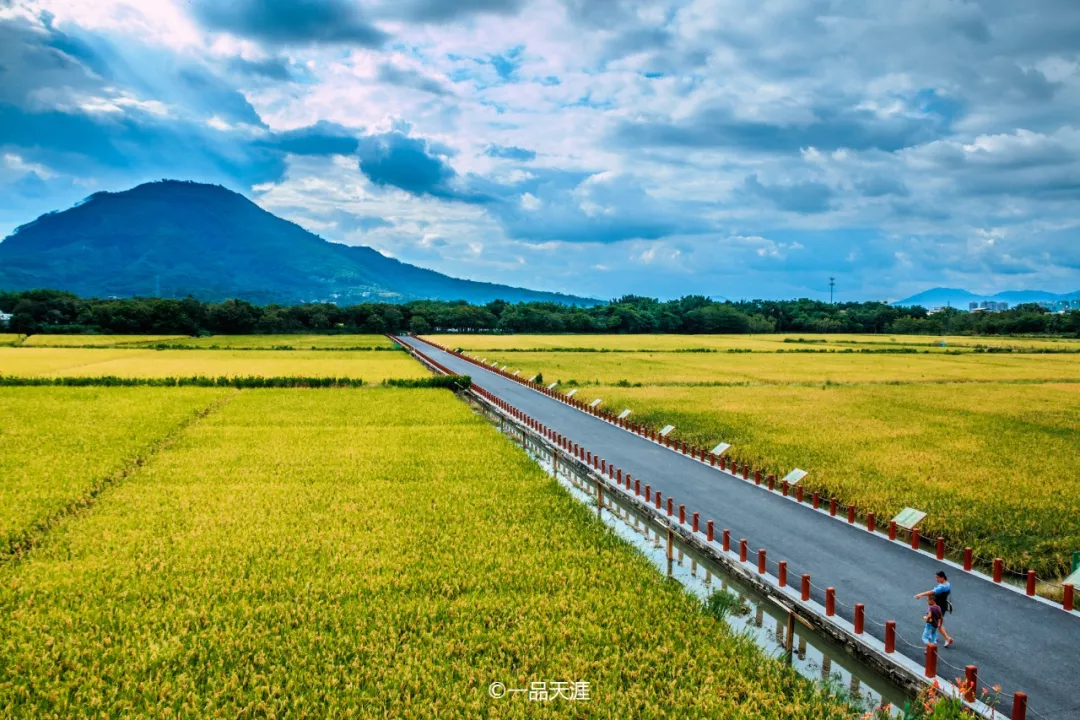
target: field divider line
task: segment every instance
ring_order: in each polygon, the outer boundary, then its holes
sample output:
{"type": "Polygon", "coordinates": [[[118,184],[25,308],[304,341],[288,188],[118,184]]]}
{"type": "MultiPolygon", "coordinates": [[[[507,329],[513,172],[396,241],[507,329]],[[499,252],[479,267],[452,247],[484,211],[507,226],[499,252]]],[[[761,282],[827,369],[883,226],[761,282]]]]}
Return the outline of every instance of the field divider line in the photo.
{"type": "Polygon", "coordinates": [[[127,459],[120,468],[93,481],[81,496],[68,502],[45,517],[36,521],[0,551],[0,571],[17,566],[36,548],[45,542],[53,529],[65,521],[76,519],[93,508],[102,494],[135,474],[161,452],[171,447],[184,432],[224,406],[237,396],[239,390],[234,390],[188,415],[164,435],[152,441],[133,456],[127,459]]]}
{"type": "MultiPolygon", "coordinates": [[[[415,338],[448,354],[512,381],[633,435],[718,471],[729,477],[751,483],[772,495],[781,497],[806,509],[828,516],[832,519],[855,530],[859,530],[945,564],[958,571],[999,587],[1003,587],[1027,598],[1066,613],[1071,616],[1080,618],[1080,608],[1069,610],[1061,603],[1037,595],[1028,595],[1025,589],[1006,582],[996,583],[988,573],[976,568],[966,569],[963,564],[946,556],[939,559],[935,552],[913,547],[902,540],[890,540],[885,532],[887,524],[883,524],[880,530],[871,530],[863,524],[849,522],[840,511],[847,512],[851,506],[838,504],[838,514],[832,515],[825,503],[819,508],[814,508],[804,501],[800,502],[794,494],[783,493],[781,485],[774,484],[771,488],[761,481],[760,470],[749,469],[746,463],[741,475],[734,466],[723,463],[715,464],[698,456],[699,449],[683,444],[689,451],[680,450],[678,441],[669,443],[651,438],[648,433],[637,432],[631,424],[622,424],[600,410],[592,408],[561,393],[481,363],[472,358],[430,341],[415,338]]],[[[449,374],[455,374],[429,358],[427,359],[449,374]]],[[[1009,570],[1020,577],[1024,575],[1018,571],[1009,570]]],[[[404,343],[390,336],[395,342],[404,343]]],[[[931,540],[920,534],[921,539],[931,540]]]]}
{"type": "MultiPolygon", "coordinates": [[[[724,549],[719,541],[705,537],[692,521],[671,513],[670,497],[667,512],[643,499],[586,462],[549,440],[546,426],[531,427],[536,421],[507,403],[509,409],[501,407],[495,396],[474,383],[467,394],[478,406],[500,418],[501,431],[541,449],[553,458],[553,465],[597,488],[599,498],[616,496],[619,503],[669,532],[669,539],[675,535],[686,546],[702,554],[763,596],[771,599],[802,620],[804,624],[842,644],[862,661],[882,674],[899,687],[914,693],[936,682],[944,693],[963,700],[961,691],[953,684],[953,680],[939,675],[927,678],[924,666],[903,654],[887,651],[885,643],[857,629],[855,625],[836,614],[829,614],[827,608],[813,599],[804,599],[796,588],[767,573],[759,572],[754,558],[741,559],[737,549],[724,549]]],[[[964,701],[966,706],[978,716],[989,719],[1003,717],[981,701],[964,701]]]]}

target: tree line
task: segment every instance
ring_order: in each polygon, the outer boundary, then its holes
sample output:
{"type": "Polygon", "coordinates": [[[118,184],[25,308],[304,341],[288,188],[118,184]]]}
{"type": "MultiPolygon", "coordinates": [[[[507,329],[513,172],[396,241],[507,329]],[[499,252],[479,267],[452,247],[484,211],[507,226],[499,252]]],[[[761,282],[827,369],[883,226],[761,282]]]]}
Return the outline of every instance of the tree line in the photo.
{"type": "Polygon", "coordinates": [[[1035,304],[1020,305],[1007,311],[970,313],[948,308],[932,313],[921,307],[897,307],[881,302],[829,303],[806,299],[769,301],[718,302],[698,295],[667,301],[628,295],[591,308],[550,303],[509,303],[499,300],[480,306],[464,302],[418,301],[403,304],[369,303],[345,306],[323,303],[289,305],[256,305],[240,299],[209,304],[192,297],[181,299],[143,297],[111,299],[87,298],[56,290],[0,292],[0,312],[12,314],[6,332],[29,334],[166,334],[187,335],[228,334],[462,332],[543,333],[622,333],[731,334],[788,332],[1006,335],[1025,334],[1080,335],[1080,311],[1054,314],[1035,304]]]}

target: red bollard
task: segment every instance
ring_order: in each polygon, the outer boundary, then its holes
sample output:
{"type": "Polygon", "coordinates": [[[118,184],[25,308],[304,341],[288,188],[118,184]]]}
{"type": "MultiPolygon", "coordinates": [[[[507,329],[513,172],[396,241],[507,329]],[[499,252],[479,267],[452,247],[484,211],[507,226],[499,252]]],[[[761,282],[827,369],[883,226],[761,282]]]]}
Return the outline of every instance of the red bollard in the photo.
{"type": "Polygon", "coordinates": [[[933,679],[937,677],[937,643],[930,643],[926,645],[925,677],[933,679]]]}
{"type": "Polygon", "coordinates": [[[977,666],[968,664],[965,668],[965,681],[966,691],[963,698],[968,702],[974,702],[976,698],[975,690],[977,686],[977,666]]]}
{"type": "Polygon", "coordinates": [[[854,617],[854,630],[855,634],[862,634],[864,631],[864,619],[865,611],[864,604],[858,602],[854,607],[855,612],[854,617]]]}
{"type": "Polygon", "coordinates": [[[662,493],[659,491],[657,491],[654,496],[655,502],[655,508],[659,510],[662,509],[662,493]]]}
{"type": "Polygon", "coordinates": [[[835,517],[837,510],[837,499],[834,497],[830,499],[830,509],[829,511],[831,516],[835,517]]]}
{"type": "Polygon", "coordinates": [[[692,514],[692,532],[697,533],[699,530],[699,513],[696,512],[692,514]]]}
{"type": "Polygon", "coordinates": [[[801,578],[801,599],[804,601],[810,601],[810,594],[811,586],[809,574],[803,574],[801,578]]]}
{"type": "Polygon", "coordinates": [[[746,539],[740,539],[739,552],[739,556],[740,562],[747,562],[747,555],[748,545],[746,539]]]}
{"type": "Polygon", "coordinates": [[[896,625],[895,621],[890,620],[885,623],[885,651],[888,655],[895,651],[895,645],[896,625]]]}
{"type": "Polygon", "coordinates": [[[890,540],[895,541],[897,536],[897,526],[895,521],[890,520],[889,525],[889,530],[888,532],[890,540]]]}
{"type": "Polygon", "coordinates": [[[769,474],[767,477],[767,486],[770,491],[775,491],[775,482],[776,480],[775,475],[769,474]]]}
{"type": "Polygon", "coordinates": [[[945,538],[938,536],[936,543],[936,558],[939,560],[943,560],[945,555],[945,538]]]}
{"type": "Polygon", "coordinates": [[[1027,695],[1023,692],[1014,692],[1013,703],[1012,720],[1026,720],[1027,700],[1027,695]]]}
{"type": "Polygon", "coordinates": [[[1036,574],[1035,570],[1029,569],[1027,573],[1026,595],[1030,596],[1034,596],[1036,591],[1036,574]]]}
{"type": "Polygon", "coordinates": [[[993,562],[993,580],[996,584],[1002,582],[1003,576],[1003,560],[1000,558],[995,558],[993,562]]]}
{"type": "Polygon", "coordinates": [[[602,475],[607,473],[607,467],[606,460],[601,460],[601,471],[602,475]]]}
{"type": "Polygon", "coordinates": [[[714,536],[714,523],[711,519],[710,521],[708,521],[706,526],[707,530],[706,529],[707,535],[707,541],[712,543],[714,536]]]}
{"type": "Polygon", "coordinates": [[[641,487],[640,480],[635,480],[634,483],[635,496],[640,496],[641,494],[641,487]]]}
{"type": "Polygon", "coordinates": [[[963,566],[965,571],[971,571],[973,566],[973,551],[971,547],[967,547],[964,549],[963,560],[963,566]]]}
{"type": "Polygon", "coordinates": [[[866,517],[867,529],[870,533],[875,531],[875,516],[873,512],[869,512],[866,517]]]}
{"type": "Polygon", "coordinates": [[[911,548],[914,550],[920,550],[920,538],[919,534],[917,530],[913,528],[910,532],[911,532],[911,548]]]}
{"type": "Polygon", "coordinates": [[[623,480],[623,475],[622,470],[621,468],[616,470],[617,478],[617,483],[622,486],[623,480]]]}
{"type": "Polygon", "coordinates": [[[780,587],[785,587],[787,584],[787,561],[778,561],[778,581],[780,587]]]}
{"type": "Polygon", "coordinates": [[[712,467],[716,467],[716,457],[715,455],[710,453],[710,464],[712,467]]]}
{"type": "Polygon", "coordinates": [[[1071,612],[1074,608],[1074,584],[1068,583],[1063,585],[1064,593],[1063,606],[1064,610],[1071,612]]]}
{"type": "Polygon", "coordinates": [[[755,484],[760,485],[761,483],[761,477],[762,477],[760,469],[755,469],[753,473],[755,484]]]}
{"type": "Polygon", "coordinates": [[[766,551],[765,549],[759,549],[758,554],[758,574],[765,574],[767,566],[766,551]]]}
{"type": "Polygon", "coordinates": [[[856,509],[854,505],[849,505],[847,514],[848,516],[848,523],[853,525],[855,521],[856,509]]]}
{"type": "Polygon", "coordinates": [[[679,524],[685,524],[686,519],[685,516],[685,506],[680,504],[679,507],[679,524]]]}
{"type": "MultiPolygon", "coordinates": [[[[782,493],[784,497],[788,497],[789,493],[789,483],[786,481],[782,481],[782,493]]],[[[771,479],[774,476],[770,476],[771,479]]]]}
{"type": "Polygon", "coordinates": [[[817,510],[820,506],[820,495],[817,491],[812,494],[812,507],[817,510]]]}
{"type": "Polygon", "coordinates": [[[835,616],[835,589],[832,587],[826,587],[826,597],[825,608],[826,616],[835,616]]]}
{"type": "Polygon", "coordinates": [[[728,466],[727,458],[721,455],[720,460],[720,469],[727,472],[728,466]]]}
{"type": "Polygon", "coordinates": [[[800,484],[796,489],[796,498],[799,503],[804,503],[804,489],[800,484]]]}
{"type": "Polygon", "coordinates": [[[670,496],[667,500],[667,506],[666,508],[668,517],[672,517],[674,509],[673,504],[673,500],[670,496]]]}
{"type": "Polygon", "coordinates": [[[730,532],[727,528],[722,531],[722,548],[724,552],[728,552],[730,549],[730,532]]]}

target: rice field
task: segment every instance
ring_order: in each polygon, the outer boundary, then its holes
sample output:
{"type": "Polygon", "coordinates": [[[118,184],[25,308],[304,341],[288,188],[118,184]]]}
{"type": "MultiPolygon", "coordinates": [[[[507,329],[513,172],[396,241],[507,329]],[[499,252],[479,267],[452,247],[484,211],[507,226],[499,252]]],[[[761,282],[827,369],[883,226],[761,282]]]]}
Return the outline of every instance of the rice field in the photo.
{"type": "Polygon", "coordinates": [[[665,352],[705,350],[724,352],[731,350],[748,350],[756,352],[769,352],[803,350],[837,350],[856,349],[881,350],[910,348],[922,352],[970,351],[980,347],[1011,348],[1016,352],[1033,351],[1080,352],[1080,340],[1067,338],[1047,338],[891,335],[786,333],[759,335],[522,335],[456,334],[430,335],[430,339],[445,346],[471,352],[475,350],[524,352],[569,349],[585,351],[634,352],[654,351],[665,352]]]}
{"type": "Polygon", "coordinates": [[[28,336],[20,344],[27,347],[111,347],[151,343],[180,341],[187,336],[173,335],[92,335],[88,334],[68,335],[59,335],[37,334],[28,336]]]}
{"type": "MultiPolygon", "coordinates": [[[[23,561],[0,568],[0,716],[62,719],[73,716],[191,717],[470,717],[519,718],[543,715],[610,718],[679,716],[809,718],[851,717],[852,712],[701,611],[700,603],[658,573],[498,433],[445,390],[244,390],[181,433],[152,460],[100,495],[92,510],[60,522],[23,561]],[[588,682],[588,701],[531,702],[521,693],[494,700],[487,691],[494,681],[525,689],[533,682],[588,682]]],[[[97,453],[113,464],[112,446],[97,453]]]]}
{"type": "Polygon", "coordinates": [[[428,376],[427,371],[405,353],[390,352],[219,350],[167,350],[108,348],[0,348],[0,375],[29,376],[129,377],[234,376],[260,375],[266,377],[302,376],[309,377],[342,377],[361,378],[370,384],[391,378],[419,378],[428,376]]]}
{"type": "Polygon", "coordinates": [[[509,365],[511,370],[520,369],[526,378],[541,372],[546,382],[610,385],[625,383],[651,385],[842,384],[878,383],[993,382],[1080,382],[1080,356],[1069,354],[1028,355],[996,354],[926,355],[899,354],[709,353],[648,352],[630,353],[528,352],[477,353],[483,358],[509,365]]]}
{"type": "Polygon", "coordinates": [[[153,445],[222,397],[224,391],[188,388],[173,390],[129,388],[0,388],[0,557],[47,525],[55,516],[100,490],[105,483],[131,469],[134,458],[145,457],[153,445]]]}
{"type": "Polygon", "coordinates": [[[949,385],[687,388],[680,387],[588,388],[577,395],[587,402],[599,396],[611,411],[631,408],[634,420],[654,426],[675,425],[673,436],[709,448],[721,441],[732,444],[731,456],[783,475],[797,466],[810,473],[802,485],[840,498],[884,519],[910,505],[929,513],[921,529],[930,536],[943,535],[960,548],[969,545],[983,558],[1003,557],[1012,568],[1035,568],[1046,577],[1068,573],[1071,553],[1080,547],[1080,455],[1077,451],[1080,426],[1080,384],[1003,384],[949,385]]]}
{"type": "Polygon", "coordinates": [[[169,340],[166,344],[158,341],[149,341],[138,344],[145,346],[164,344],[174,347],[237,349],[291,349],[300,350],[323,349],[353,349],[392,348],[395,344],[384,335],[361,334],[357,335],[295,334],[297,335],[219,335],[204,337],[186,337],[169,340]]]}
{"type": "Polygon", "coordinates": [[[25,336],[18,334],[8,334],[0,333],[0,346],[11,346],[20,344],[25,336]]]}

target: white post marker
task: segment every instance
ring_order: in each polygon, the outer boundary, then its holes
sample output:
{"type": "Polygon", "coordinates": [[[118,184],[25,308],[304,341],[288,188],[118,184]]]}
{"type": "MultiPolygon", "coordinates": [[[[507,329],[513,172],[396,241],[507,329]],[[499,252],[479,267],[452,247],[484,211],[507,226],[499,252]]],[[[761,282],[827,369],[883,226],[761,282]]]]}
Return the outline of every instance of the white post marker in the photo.
{"type": "Polygon", "coordinates": [[[518,370],[513,373],[513,376],[517,377],[520,373],[520,370],[518,370]]]}
{"type": "Polygon", "coordinates": [[[557,386],[558,383],[556,382],[552,382],[551,384],[546,387],[550,390],[553,389],[557,386]]]}
{"type": "Polygon", "coordinates": [[[529,378],[528,382],[533,383],[531,382],[535,382],[535,381],[538,376],[539,375],[535,375],[530,378],[529,378]]]}
{"type": "Polygon", "coordinates": [[[798,485],[800,481],[808,475],[808,472],[797,468],[794,468],[788,475],[783,478],[782,482],[786,482],[791,486],[798,485]]]}
{"type": "Polygon", "coordinates": [[[732,446],[728,443],[721,442],[711,451],[712,455],[721,456],[732,446]]]}
{"type": "Polygon", "coordinates": [[[589,404],[589,408],[590,407],[594,408],[601,404],[602,400],[599,398],[597,398],[589,404]]]}
{"type": "Polygon", "coordinates": [[[625,409],[616,417],[621,420],[625,419],[630,415],[632,411],[629,409],[625,409]]]}
{"type": "Polygon", "coordinates": [[[577,387],[569,392],[568,391],[567,396],[568,398],[572,398],[578,391],[577,387]]]}
{"type": "Polygon", "coordinates": [[[672,425],[666,425],[659,433],[661,437],[665,437],[672,432],[676,427],[672,425]]]}
{"type": "Polygon", "coordinates": [[[487,359],[485,358],[479,361],[483,364],[485,364],[487,363],[487,359]]]}
{"type": "Polygon", "coordinates": [[[907,530],[913,530],[926,516],[925,512],[909,507],[905,507],[901,512],[896,515],[893,519],[897,526],[907,530]]]}

